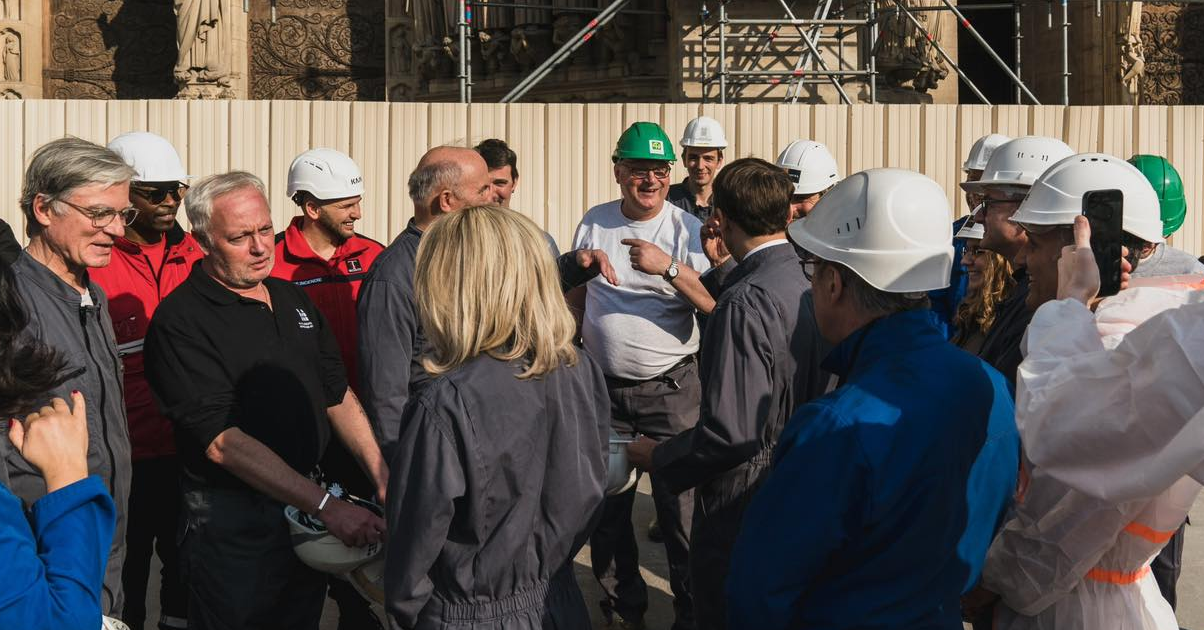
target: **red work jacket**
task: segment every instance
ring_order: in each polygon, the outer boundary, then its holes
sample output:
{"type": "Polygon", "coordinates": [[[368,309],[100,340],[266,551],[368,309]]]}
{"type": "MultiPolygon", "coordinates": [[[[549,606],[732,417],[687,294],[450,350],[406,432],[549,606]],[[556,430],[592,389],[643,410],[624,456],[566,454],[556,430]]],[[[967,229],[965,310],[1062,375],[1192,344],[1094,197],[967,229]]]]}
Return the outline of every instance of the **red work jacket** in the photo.
{"type": "Polygon", "coordinates": [[[299,216],[294,218],[286,230],[276,235],[275,260],[271,276],[289,281],[302,288],[327,320],[339,344],[349,383],[358,395],[357,340],[358,327],[356,305],[361,284],[374,261],[385,247],[374,240],[357,234],[339,246],[328,261],[313,252],[301,231],[303,218],[299,216]]]}
{"type": "Polygon", "coordinates": [[[124,238],[116,239],[109,266],[89,270],[89,275],[105,292],[120,356],[124,367],[125,400],[133,460],[138,460],[174,455],[175,447],[170,421],[161,414],[144,373],[142,347],[151,318],[161,301],[187,278],[194,264],[204,256],[195,239],[177,224],[165,236],[164,259],[157,275],[149,258],[140,246],[124,238]]]}

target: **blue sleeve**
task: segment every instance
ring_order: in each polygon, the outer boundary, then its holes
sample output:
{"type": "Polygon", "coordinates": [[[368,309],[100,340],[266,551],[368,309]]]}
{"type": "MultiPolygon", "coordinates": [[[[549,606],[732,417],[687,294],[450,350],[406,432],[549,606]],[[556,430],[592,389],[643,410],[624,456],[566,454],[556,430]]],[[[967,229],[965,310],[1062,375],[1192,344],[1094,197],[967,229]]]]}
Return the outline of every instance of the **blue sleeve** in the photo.
{"type": "Polygon", "coordinates": [[[34,503],[28,522],[18,500],[6,490],[0,490],[0,557],[4,558],[5,588],[0,593],[0,627],[75,630],[101,627],[100,591],[115,525],[115,507],[99,477],[91,476],[47,495],[34,503]]]}
{"type": "Polygon", "coordinates": [[[727,585],[729,628],[769,630],[796,628],[800,602],[819,579],[830,559],[860,527],[870,500],[866,460],[854,426],[822,404],[812,403],[800,408],[789,422],[776,451],[774,468],[748,507],[732,556],[727,585]]]}

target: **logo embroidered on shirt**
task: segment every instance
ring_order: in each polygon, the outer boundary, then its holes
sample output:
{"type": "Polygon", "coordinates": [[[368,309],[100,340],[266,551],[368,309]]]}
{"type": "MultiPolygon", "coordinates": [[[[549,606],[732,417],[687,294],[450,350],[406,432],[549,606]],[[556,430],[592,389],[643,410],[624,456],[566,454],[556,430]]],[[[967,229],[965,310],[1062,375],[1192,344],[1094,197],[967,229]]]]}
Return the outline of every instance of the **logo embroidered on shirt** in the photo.
{"type": "Polygon", "coordinates": [[[296,311],[299,317],[299,328],[304,329],[313,329],[314,325],[303,308],[295,308],[296,311]]]}
{"type": "Polygon", "coordinates": [[[350,259],[346,261],[346,265],[348,272],[355,273],[361,272],[363,270],[361,265],[358,259],[350,259]]]}

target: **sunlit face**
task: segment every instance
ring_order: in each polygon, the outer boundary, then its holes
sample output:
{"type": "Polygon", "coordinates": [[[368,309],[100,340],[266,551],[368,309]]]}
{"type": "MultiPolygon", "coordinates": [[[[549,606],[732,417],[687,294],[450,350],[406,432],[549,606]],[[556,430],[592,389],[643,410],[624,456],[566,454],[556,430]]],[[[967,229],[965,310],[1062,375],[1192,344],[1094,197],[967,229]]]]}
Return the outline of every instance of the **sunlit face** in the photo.
{"type": "Polygon", "coordinates": [[[445,205],[445,212],[453,212],[468,207],[497,203],[498,197],[492,183],[486,163],[473,151],[471,156],[461,166],[461,176],[456,187],[452,192],[450,199],[445,205]]]}
{"type": "Polygon", "coordinates": [[[1025,233],[1019,226],[1009,220],[1024,198],[1012,191],[1007,191],[989,187],[984,193],[982,202],[983,206],[973,217],[974,222],[983,225],[984,235],[979,247],[1006,255],[1010,252],[1021,250],[1025,242],[1025,233]]]}
{"type": "Polygon", "coordinates": [[[162,234],[171,230],[175,225],[182,198],[188,187],[178,180],[168,182],[135,182],[130,185],[129,203],[139,211],[132,225],[144,233],[148,231],[162,234]]]}
{"type": "Polygon", "coordinates": [[[796,194],[792,195],[790,203],[791,213],[790,223],[806,216],[812,211],[822,197],[825,191],[822,192],[804,195],[796,194]]]}
{"type": "Polygon", "coordinates": [[[333,241],[339,243],[346,241],[355,235],[355,223],[362,218],[361,195],[329,201],[307,201],[306,206],[307,215],[314,218],[323,231],[330,235],[333,241]]]}
{"type": "Polygon", "coordinates": [[[488,171],[493,193],[497,199],[497,203],[505,207],[510,207],[510,200],[517,185],[517,179],[513,175],[513,170],[508,164],[499,168],[488,171]]]}
{"type": "Polygon", "coordinates": [[[671,170],[669,162],[657,160],[622,160],[614,166],[615,181],[619,184],[624,204],[643,212],[652,212],[659,211],[667,197],[671,170]]]}
{"type": "Polygon", "coordinates": [[[682,158],[686,166],[689,179],[698,186],[707,186],[711,184],[723,164],[723,157],[721,149],[694,147],[684,147],[682,158]]]}
{"type": "Polygon", "coordinates": [[[55,201],[39,194],[35,200],[35,218],[43,227],[39,237],[51,252],[63,260],[67,267],[76,269],[103,267],[109,264],[114,241],[125,235],[125,224],[121,215],[113,213],[129,207],[129,184],[90,184],[78,187],[67,196],[55,201]],[[57,210],[51,208],[57,205],[57,210]]]}
{"type": "Polygon", "coordinates": [[[1031,231],[1027,232],[1027,239],[1023,250],[1029,278],[1029,291],[1025,304],[1031,311],[1043,304],[1056,299],[1058,284],[1058,261],[1065,246],[1073,242],[1071,226],[1058,226],[1037,232],[1031,231]]]}
{"type": "Polygon", "coordinates": [[[982,289],[984,282],[984,275],[987,257],[991,254],[987,251],[979,248],[980,239],[966,239],[960,263],[967,269],[967,289],[969,293],[976,293],[982,289]]]}
{"type": "Polygon", "coordinates": [[[269,275],[273,265],[274,247],[274,233],[270,210],[267,201],[261,193],[253,187],[247,186],[222,195],[214,200],[208,231],[207,257],[213,276],[223,284],[234,289],[250,289],[258,285],[269,275]]]}

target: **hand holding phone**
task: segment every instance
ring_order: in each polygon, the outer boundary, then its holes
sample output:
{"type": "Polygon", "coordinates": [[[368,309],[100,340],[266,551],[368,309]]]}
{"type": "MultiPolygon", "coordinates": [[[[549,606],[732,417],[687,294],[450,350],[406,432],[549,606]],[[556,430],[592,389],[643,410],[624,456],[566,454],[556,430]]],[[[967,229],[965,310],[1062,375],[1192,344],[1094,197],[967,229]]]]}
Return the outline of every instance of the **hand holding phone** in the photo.
{"type": "Polygon", "coordinates": [[[1123,220],[1123,194],[1121,190],[1110,189],[1090,191],[1083,195],[1083,214],[1089,221],[1091,234],[1090,238],[1091,246],[1100,275],[1099,297],[1105,297],[1117,294],[1121,288],[1123,220]]]}

